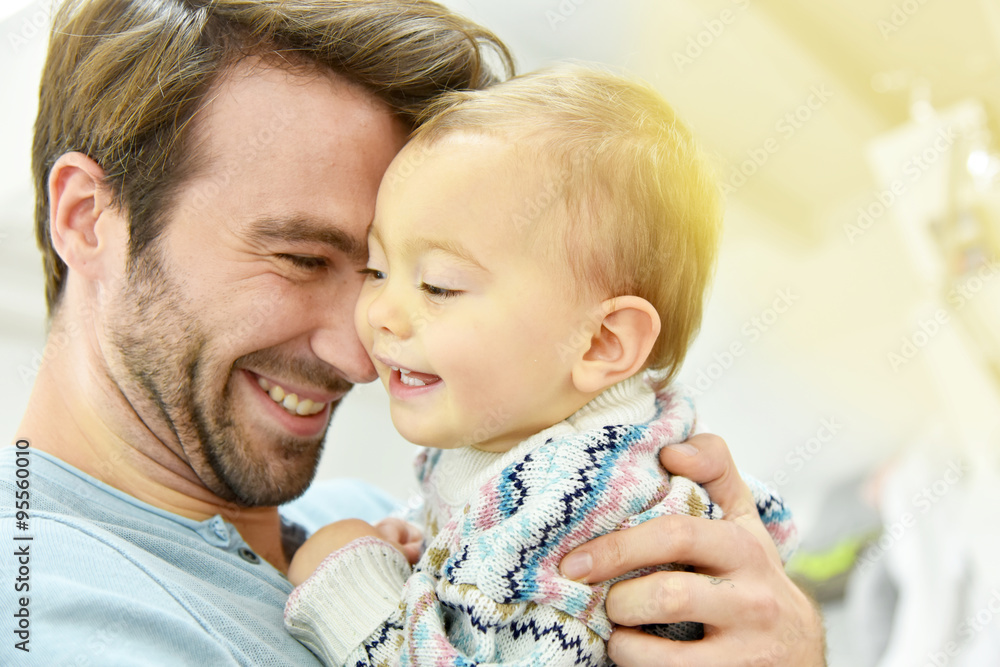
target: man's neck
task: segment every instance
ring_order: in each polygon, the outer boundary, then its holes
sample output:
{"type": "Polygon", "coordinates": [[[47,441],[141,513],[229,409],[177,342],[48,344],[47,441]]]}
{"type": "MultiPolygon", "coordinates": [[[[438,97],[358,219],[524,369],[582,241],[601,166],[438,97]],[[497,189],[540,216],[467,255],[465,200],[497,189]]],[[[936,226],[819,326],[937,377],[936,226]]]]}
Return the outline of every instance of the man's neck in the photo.
{"type": "Polygon", "coordinates": [[[193,520],[202,521],[218,514],[233,524],[250,547],[281,572],[287,572],[288,563],[282,548],[280,518],[276,507],[244,508],[224,500],[208,489],[196,475],[178,447],[172,447],[145,424],[100,369],[92,368],[79,341],[54,354],[45,355],[16,437],[28,440],[34,448],[48,453],[101,481],[150,505],[193,520]]]}

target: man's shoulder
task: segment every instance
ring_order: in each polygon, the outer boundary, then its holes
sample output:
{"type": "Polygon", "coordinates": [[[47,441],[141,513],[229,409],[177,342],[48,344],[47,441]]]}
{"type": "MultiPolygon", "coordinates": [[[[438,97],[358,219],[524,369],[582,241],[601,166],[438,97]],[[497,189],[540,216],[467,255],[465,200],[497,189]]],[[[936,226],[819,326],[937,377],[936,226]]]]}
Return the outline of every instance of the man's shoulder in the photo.
{"type": "Polygon", "coordinates": [[[220,519],[196,522],[148,506],[36,451],[21,456],[32,460],[20,465],[9,449],[0,453],[0,541],[19,549],[20,594],[29,602],[32,659],[45,657],[39,664],[62,664],[86,658],[85,664],[133,664],[129,656],[144,655],[151,664],[256,664],[278,665],[315,664],[310,653],[283,630],[282,610],[291,586],[279,572],[248,550],[234,528],[220,519]],[[20,507],[15,493],[23,493],[20,507]]]}
{"type": "Polygon", "coordinates": [[[51,530],[59,530],[61,525],[66,535],[77,534],[81,541],[113,530],[117,527],[132,526],[169,517],[169,513],[163,512],[103,483],[48,453],[30,448],[0,447],[0,492],[5,500],[0,505],[0,516],[13,515],[17,526],[18,516],[25,514],[29,522],[48,523],[51,530]],[[7,499],[14,500],[9,505],[7,499]]]}

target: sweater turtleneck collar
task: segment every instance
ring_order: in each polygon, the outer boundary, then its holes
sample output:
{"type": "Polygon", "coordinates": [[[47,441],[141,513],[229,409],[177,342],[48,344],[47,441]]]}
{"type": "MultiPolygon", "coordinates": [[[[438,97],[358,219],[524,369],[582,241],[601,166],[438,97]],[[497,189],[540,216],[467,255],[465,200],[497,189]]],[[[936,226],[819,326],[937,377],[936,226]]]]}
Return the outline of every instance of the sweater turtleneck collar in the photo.
{"type": "Polygon", "coordinates": [[[656,415],[655,393],[640,373],[608,388],[566,419],[528,438],[505,452],[486,452],[470,446],[443,451],[436,467],[438,471],[447,471],[446,475],[436,476],[437,496],[454,509],[464,506],[482,483],[512,462],[520,459],[549,440],[610,425],[626,425],[646,423],[656,415]]]}

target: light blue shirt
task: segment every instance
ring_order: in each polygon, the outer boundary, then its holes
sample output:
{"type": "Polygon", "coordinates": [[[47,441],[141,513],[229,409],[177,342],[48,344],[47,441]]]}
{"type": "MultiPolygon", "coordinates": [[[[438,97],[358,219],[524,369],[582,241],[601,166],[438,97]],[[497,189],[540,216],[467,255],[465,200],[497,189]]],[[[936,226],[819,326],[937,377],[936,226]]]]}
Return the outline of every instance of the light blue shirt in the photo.
{"type": "MultiPolygon", "coordinates": [[[[316,657],[283,630],[283,608],[292,586],[280,572],[253,553],[234,526],[218,516],[199,522],[153,507],[103,483],[56,458],[32,449],[22,460],[19,479],[15,447],[0,448],[0,578],[0,665],[52,666],[132,666],[317,665],[316,657]],[[26,531],[17,524],[15,497],[17,480],[27,478],[30,497],[26,531]],[[17,650],[19,624],[27,612],[30,652],[17,650]]],[[[324,523],[352,516],[375,521],[395,508],[393,499],[358,481],[319,483],[301,498],[282,512],[310,532],[324,523]]]]}

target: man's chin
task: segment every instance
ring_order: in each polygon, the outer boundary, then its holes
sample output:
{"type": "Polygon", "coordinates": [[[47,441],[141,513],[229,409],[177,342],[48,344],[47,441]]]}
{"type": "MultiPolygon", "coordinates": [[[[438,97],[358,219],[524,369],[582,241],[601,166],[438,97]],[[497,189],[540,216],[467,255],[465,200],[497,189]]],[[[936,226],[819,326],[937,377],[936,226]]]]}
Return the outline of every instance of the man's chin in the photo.
{"type": "Polygon", "coordinates": [[[302,495],[311,483],[315,474],[315,466],[311,473],[303,478],[277,480],[271,479],[249,483],[242,479],[238,480],[226,480],[225,484],[230,496],[226,500],[244,508],[265,507],[277,506],[291,501],[302,495]]]}
{"type": "Polygon", "coordinates": [[[314,479],[322,450],[322,441],[310,443],[297,442],[286,448],[281,448],[270,457],[249,459],[245,456],[232,457],[228,456],[212,457],[212,467],[223,493],[215,492],[221,497],[242,507],[265,507],[281,505],[302,495],[314,479]]]}

